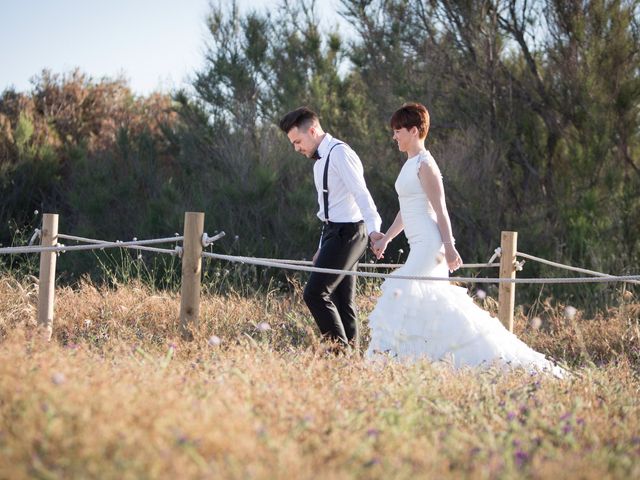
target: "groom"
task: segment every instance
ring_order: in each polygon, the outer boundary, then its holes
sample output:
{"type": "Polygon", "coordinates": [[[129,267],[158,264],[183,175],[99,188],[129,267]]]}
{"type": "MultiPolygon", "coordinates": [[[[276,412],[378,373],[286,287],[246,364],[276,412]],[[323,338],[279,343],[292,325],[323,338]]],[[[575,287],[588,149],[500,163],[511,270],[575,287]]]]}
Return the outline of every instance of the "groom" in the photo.
{"type": "MultiPolygon", "coordinates": [[[[368,237],[374,242],[383,236],[380,232],[381,220],[364,180],[362,164],[357,154],[345,143],[324,132],[316,113],[305,107],[301,107],[286,114],[281,120],[279,126],[286,134],[296,151],[315,161],[313,170],[319,208],[317,215],[323,223],[319,247],[313,258],[313,264],[317,267],[345,270],[353,270],[366,249],[368,237]]],[[[356,305],[354,301],[356,277],[351,275],[339,275],[313,272],[305,288],[303,297],[324,338],[336,342],[340,349],[352,347],[357,348],[358,332],[356,305]]]]}

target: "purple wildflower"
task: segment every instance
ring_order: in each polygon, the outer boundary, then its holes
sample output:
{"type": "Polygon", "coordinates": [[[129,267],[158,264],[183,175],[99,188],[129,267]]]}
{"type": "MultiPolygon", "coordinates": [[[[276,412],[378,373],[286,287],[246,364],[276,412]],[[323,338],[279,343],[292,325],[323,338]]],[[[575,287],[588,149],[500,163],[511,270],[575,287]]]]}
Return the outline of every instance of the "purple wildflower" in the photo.
{"type": "Polygon", "coordinates": [[[367,436],[373,438],[377,438],[380,434],[381,433],[379,429],[373,428],[371,428],[367,430],[367,436]]]}
{"type": "Polygon", "coordinates": [[[526,452],[522,450],[518,449],[515,453],[514,455],[514,459],[516,464],[518,468],[521,468],[529,459],[529,454],[526,452]]]}
{"type": "Polygon", "coordinates": [[[379,458],[378,457],[374,457],[365,463],[365,467],[369,468],[380,464],[381,462],[379,458]]]}

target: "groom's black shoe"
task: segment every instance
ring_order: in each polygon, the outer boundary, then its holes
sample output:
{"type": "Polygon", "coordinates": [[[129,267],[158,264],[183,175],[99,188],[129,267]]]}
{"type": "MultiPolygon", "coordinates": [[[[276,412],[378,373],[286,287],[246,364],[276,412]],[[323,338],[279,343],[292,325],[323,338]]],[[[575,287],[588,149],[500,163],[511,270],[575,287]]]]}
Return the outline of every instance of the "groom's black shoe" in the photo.
{"type": "Polygon", "coordinates": [[[325,355],[332,356],[342,356],[350,354],[352,350],[350,345],[338,340],[329,339],[325,339],[323,342],[324,347],[323,351],[325,355]]]}

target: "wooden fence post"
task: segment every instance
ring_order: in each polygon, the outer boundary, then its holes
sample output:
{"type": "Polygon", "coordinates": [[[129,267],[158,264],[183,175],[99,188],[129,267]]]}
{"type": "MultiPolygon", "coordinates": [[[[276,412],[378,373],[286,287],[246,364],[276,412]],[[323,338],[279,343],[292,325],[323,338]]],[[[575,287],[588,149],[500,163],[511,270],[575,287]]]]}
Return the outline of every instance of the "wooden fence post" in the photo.
{"type": "MultiPolygon", "coordinates": [[[[45,340],[50,341],[52,334],[54,314],[55,283],[57,252],[40,252],[40,259],[39,283],[38,306],[38,326],[42,329],[42,333],[45,340]]],[[[56,246],[58,239],[58,214],[44,214],[41,236],[41,246],[56,246]]]]}
{"type": "Polygon", "coordinates": [[[182,276],[180,318],[180,327],[183,338],[189,340],[193,339],[193,329],[198,326],[199,314],[199,306],[201,283],[202,251],[202,238],[204,230],[204,213],[198,212],[186,212],[185,215],[182,260],[182,276]]]}
{"type": "MultiPolygon", "coordinates": [[[[500,278],[516,278],[516,270],[515,266],[517,247],[517,232],[507,231],[503,231],[501,234],[500,278]]],[[[515,283],[500,283],[499,288],[499,304],[498,317],[505,327],[511,332],[513,332],[514,311],[515,303],[515,283]]]]}

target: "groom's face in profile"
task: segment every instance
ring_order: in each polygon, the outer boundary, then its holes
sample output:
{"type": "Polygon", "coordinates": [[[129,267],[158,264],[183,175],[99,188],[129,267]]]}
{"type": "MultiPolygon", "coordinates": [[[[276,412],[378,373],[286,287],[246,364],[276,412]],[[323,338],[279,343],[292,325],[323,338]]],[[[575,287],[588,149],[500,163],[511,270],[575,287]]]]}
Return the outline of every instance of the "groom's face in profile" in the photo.
{"type": "Polygon", "coordinates": [[[287,133],[287,135],[295,150],[308,158],[312,158],[318,146],[317,130],[314,124],[308,126],[294,127],[287,133]]]}

